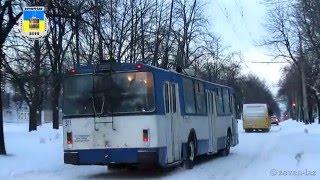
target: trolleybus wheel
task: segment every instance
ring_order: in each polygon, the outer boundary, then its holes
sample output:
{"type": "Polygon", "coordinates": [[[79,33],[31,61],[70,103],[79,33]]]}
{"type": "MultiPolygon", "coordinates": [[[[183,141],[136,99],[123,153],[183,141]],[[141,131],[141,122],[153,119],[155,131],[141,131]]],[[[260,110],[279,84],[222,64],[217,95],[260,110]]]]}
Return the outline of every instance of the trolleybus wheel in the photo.
{"type": "Polygon", "coordinates": [[[111,164],[107,165],[108,170],[113,171],[119,170],[125,168],[125,165],[121,164],[111,164]]]}
{"type": "Polygon", "coordinates": [[[184,163],[185,168],[188,169],[192,169],[194,165],[195,153],[195,144],[194,139],[192,139],[188,141],[187,146],[187,157],[184,163]]]}
{"type": "Polygon", "coordinates": [[[232,139],[230,131],[227,132],[226,146],[221,152],[222,155],[224,156],[228,156],[230,152],[231,142],[231,137],[232,139]]]}

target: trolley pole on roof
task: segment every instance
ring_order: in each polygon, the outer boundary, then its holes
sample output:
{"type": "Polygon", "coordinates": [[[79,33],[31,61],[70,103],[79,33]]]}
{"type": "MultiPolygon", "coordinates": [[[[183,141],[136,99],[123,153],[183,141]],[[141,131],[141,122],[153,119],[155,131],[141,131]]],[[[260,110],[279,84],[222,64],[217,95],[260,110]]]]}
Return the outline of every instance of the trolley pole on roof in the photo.
{"type": "Polygon", "coordinates": [[[282,61],[260,61],[262,62],[258,61],[252,61],[249,63],[260,64],[287,64],[290,62],[282,61]]]}

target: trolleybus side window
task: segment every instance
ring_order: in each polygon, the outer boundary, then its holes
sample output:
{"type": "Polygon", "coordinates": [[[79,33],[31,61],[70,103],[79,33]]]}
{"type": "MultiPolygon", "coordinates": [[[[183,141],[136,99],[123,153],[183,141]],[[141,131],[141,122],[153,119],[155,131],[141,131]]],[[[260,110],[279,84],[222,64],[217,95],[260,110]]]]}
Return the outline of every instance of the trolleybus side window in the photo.
{"type": "Polygon", "coordinates": [[[172,84],[171,88],[172,94],[172,99],[173,97],[172,101],[173,105],[172,103],[172,110],[174,114],[176,111],[176,88],[175,84],[172,84]]]}
{"type": "Polygon", "coordinates": [[[223,100],[221,88],[218,88],[216,91],[216,105],[217,113],[218,115],[222,115],[224,114],[223,105],[223,100]]]}
{"type": "Polygon", "coordinates": [[[233,114],[235,114],[235,103],[234,94],[229,91],[230,103],[230,107],[232,115],[233,114]]]}
{"type": "MultiPolygon", "coordinates": [[[[212,101],[213,104],[214,103],[214,95],[215,94],[211,93],[210,94],[211,97],[210,97],[212,101]]],[[[212,103],[211,109],[212,112],[214,112],[214,109],[215,107],[212,103]]]]}
{"type": "Polygon", "coordinates": [[[165,112],[168,113],[169,113],[170,104],[169,103],[169,92],[168,94],[169,90],[169,86],[168,83],[165,83],[165,88],[164,89],[165,93],[164,91],[165,97],[165,112]]]}
{"type": "Polygon", "coordinates": [[[206,108],[205,94],[204,89],[203,83],[199,82],[195,82],[196,96],[197,112],[197,114],[205,114],[207,109],[206,108]]]}
{"type": "Polygon", "coordinates": [[[194,90],[193,81],[190,79],[188,79],[184,78],[183,81],[184,98],[185,104],[185,113],[190,114],[194,114],[196,113],[195,102],[194,90]]]}
{"type": "Polygon", "coordinates": [[[228,89],[224,88],[223,91],[223,98],[224,114],[225,114],[227,115],[231,113],[230,108],[230,98],[228,89]]]}

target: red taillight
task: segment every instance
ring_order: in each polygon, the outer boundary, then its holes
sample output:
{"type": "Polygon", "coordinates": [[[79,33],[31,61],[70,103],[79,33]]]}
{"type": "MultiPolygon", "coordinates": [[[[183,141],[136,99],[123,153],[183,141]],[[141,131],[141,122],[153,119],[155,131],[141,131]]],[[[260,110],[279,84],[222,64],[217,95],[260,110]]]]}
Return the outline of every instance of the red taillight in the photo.
{"type": "Polygon", "coordinates": [[[73,144],[72,132],[67,132],[67,144],[73,144]]]}
{"type": "Polygon", "coordinates": [[[141,70],[143,66],[142,64],[137,64],[136,67],[137,70],[141,70]]]}
{"type": "Polygon", "coordinates": [[[71,74],[75,74],[76,72],[76,70],[74,69],[70,69],[69,72],[71,74]]]}
{"type": "Polygon", "coordinates": [[[148,141],[149,143],[149,130],[147,129],[143,129],[143,142],[147,143],[148,141]]]}

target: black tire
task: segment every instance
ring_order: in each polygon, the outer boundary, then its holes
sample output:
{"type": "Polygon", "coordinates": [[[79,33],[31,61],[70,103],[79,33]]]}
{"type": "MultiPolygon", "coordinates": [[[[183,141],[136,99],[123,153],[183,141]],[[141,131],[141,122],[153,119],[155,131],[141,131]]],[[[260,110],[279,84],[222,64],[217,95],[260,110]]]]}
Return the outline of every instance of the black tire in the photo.
{"type": "Polygon", "coordinates": [[[223,150],[222,148],[221,155],[224,156],[228,156],[230,153],[231,143],[231,139],[232,139],[230,131],[227,132],[226,146],[223,150]]]}
{"type": "Polygon", "coordinates": [[[125,166],[121,164],[110,164],[106,167],[108,167],[108,170],[113,171],[119,170],[125,168],[125,166]]]}
{"type": "Polygon", "coordinates": [[[269,132],[271,130],[268,128],[263,130],[265,132],[269,132]]]}
{"type": "Polygon", "coordinates": [[[196,152],[195,140],[196,139],[192,138],[188,140],[187,147],[187,157],[185,161],[184,162],[184,167],[187,169],[192,169],[194,166],[194,162],[196,155],[195,151],[196,152]]]}

